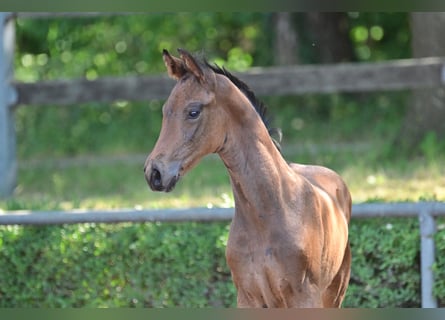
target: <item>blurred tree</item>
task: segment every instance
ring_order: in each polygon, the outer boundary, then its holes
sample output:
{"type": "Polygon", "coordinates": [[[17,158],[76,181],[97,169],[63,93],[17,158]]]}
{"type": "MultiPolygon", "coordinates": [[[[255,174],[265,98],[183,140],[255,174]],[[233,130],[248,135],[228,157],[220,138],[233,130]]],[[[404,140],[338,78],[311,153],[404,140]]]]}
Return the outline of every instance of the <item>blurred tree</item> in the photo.
{"type": "Polygon", "coordinates": [[[299,63],[298,53],[298,49],[299,39],[298,34],[293,22],[292,15],[290,12],[279,12],[273,14],[274,28],[275,33],[274,46],[274,58],[275,64],[280,65],[291,65],[299,63]]]}
{"type": "MultiPolygon", "coordinates": [[[[215,62],[233,71],[242,71],[254,66],[268,66],[278,63],[316,63],[348,60],[348,54],[358,61],[373,61],[411,57],[408,13],[349,12],[345,13],[313,13],[311,19],[313,26],[309,28],[307,13],[209,12],[183,13],[160,13],[72,18],[18,18],[16,31],[15,80],[27,82],[84,77],[91,80],[106,76],[118,76],[166,73],[161,54],[163,47],[175,53],[178,46],[194,52],[203,52],[211,62],[215,62]],[[342,50],[331,48],[349,40],[352,52],[339,54],[342,50]],[[282,58],[282,62],[273,60],[278,57],[277,50],[285,50],[287,58],[282,58]]],[[[93,104],[78,108],[17,108],[16,122],[19,155],[26,156],[36,153],[47,155],[52,153],[63,154],[74,154],[80,152],[109,152],[106,150],[139,150],[141,145],[150,145],[145,136],[149,127],[151,136],[156,137],[159,129],[161,103],[155,102],[148,104],[150,110],[144,108],[147,104],[120,102],[106,105],[93,104]],[[119,130],[130,126],[133,130],[119,130]]],[[[308,95],[300,105],[311,105],[311,114],[326,118],[344,114],[343,110],[353,110],[358,114],[367,112],[359,107],[335,107],[337,95],[308,95]]],[[[285,119],[291,119],[301,116],[302,108],[292,108],[287,115],[281,107],[275,112],[285,119]]],[[[282,105],[290,97],[281,97],[276,106],[282,105]]]]}
{"type": "MultiPolygon", "coordinates": [[[[307,63],[317,64],[321,63],[324,64],[354,61],[355,57],[353,43],[350,34],[350,26],[348,14],[344,12],[310,12],[298,14],[299,29],[301,36],[301,60],[307,63]]],[[[320,95],[317,99],[318,103],[313,106],[312,111],[320,117],[326,120],[332,117],[335,112],[334,107],[333,96],[325,95],[320,95]]],[[[354,96],[350,94],[347,96],[354,96]]],[[[346,96],[346,94],[341,95],[346,96]]]]}
{"type": "MultiPolygon", "coordinates": [[[[395,143],[406,150],[411,150],[414,148],[418,148],[425,139],[431,139],[439,141],[445,141],[445,127],[443,123],[445,116],[445,87],[424,89],[415,90],[406,114],[399,134],[395,143]]],[[[445,56],[445,38],[443,34],[445,27],[445,13],[441,12],[422,13],[411,13],[411,20],[412,42],[413,57],[445,56]]]]}
{"type": "Polygon", "coordinates": [[[350,30],[348,17],[345,12],[310,12],[305,14],[305,22],[309,34],[312,39],[312,46],[316,49],[315,51],[319,62],[324,63],[331,63],[353,61],[355,60],[354,49],[349,34],[350,30]]]}
{"type": "MultiPolygon", "coordinates": [[[[211,62],[215,61],[233,71],[245,70],[254,64],[261,65],[271,64],[272,39],[271,14],[257,13],[223,13],[210,12],[184,13],[153,13],[70,18],[62,17],[34,18],[20,17],[16,20],[16,32],[15,77],[16,81],[31,82],[46,80],[84,78],[91,80],[102,77],[165,73],[161,52],[165,48],[176,54],[178,46],[206,55],[211,62]]],[[[16,123],[19,155],[27,157],[32,154],[51,155],[71,155],[86,152],[118,152],[148,148],[159,131],[162,103],[154,101],[137,103],[133,102],[120,101],[110,104],[92,103],[73,108],[61,108],[55,105],[42,108],[17,108],[16,123]]]]}

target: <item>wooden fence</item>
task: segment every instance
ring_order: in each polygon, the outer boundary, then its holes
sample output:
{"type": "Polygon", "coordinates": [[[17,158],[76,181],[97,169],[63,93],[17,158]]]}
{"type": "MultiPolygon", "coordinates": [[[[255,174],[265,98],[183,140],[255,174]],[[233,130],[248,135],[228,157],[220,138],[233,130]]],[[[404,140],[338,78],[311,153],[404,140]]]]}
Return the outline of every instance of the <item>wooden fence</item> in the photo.
{"type": "MultiPolygon", "coordinates": [[[[73,105],[89,102],[109,102],[118,100],[137,101],[166,98],[175,82],[164,76],[139,76],[100,78],[92,81],[81,79],[46,81],[31,83],[22,83],[13,80],[13,70],[15,35],[15,14],[0,13],[0,197],[10,195],[15,187],[17,170],[14,122],[14,109],[18,106],[43,105],[73,105]]],[[[445,57],[432,57],[431,58],[413,59],[368,63],[346,63],[331,65],[273,67],[265,68],[253,68],[239,75],[260,95],[283,95],[313,93],[356,92],[416,89],[443,86],[445,82],[445,57]]],[[[110,210],[102,211],[80,210],[46,212],[20,211],[0,212],[0,224],[13,224],[30,225],[94,222],[108,223],[130,221],[134,222],[151,221],[204,221],[227,220],[232,217],[233,209],[216,209],[197,208],[193,209],[175,209],[158,211],[144,210],[110,210]]],[[[422,307],[436,307],[437,303],[433,293],[434,277],[432,269],[435,249],[433,237],[436,229],[434,216],[445,215],[445,203],[428,203],[366,204],[353,205],[353,217],[358,218],[388,216],[395,217],[419,216],[421,236],[421,257],[422,307]]],[[[18,15],[29,18],[52,17],[52,13],[29,13],[18,15]]],[[[82,16],[86,14],[61,14],[65,17],[82,16]]],[[[98,15],[93,13],[86,16],[98,15]]]]}

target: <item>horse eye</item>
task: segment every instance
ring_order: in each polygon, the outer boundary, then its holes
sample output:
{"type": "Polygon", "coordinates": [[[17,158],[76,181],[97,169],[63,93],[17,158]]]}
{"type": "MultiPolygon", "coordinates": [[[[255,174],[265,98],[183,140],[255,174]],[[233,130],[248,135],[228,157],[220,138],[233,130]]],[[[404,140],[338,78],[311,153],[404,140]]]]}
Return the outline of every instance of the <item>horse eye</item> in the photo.
{"type": "Polygon", "coordinates": [[[188,112],[188,118],[191,119],[197,119],[199,116],[201,112],[198,110],[192,110],[188,112]]]}

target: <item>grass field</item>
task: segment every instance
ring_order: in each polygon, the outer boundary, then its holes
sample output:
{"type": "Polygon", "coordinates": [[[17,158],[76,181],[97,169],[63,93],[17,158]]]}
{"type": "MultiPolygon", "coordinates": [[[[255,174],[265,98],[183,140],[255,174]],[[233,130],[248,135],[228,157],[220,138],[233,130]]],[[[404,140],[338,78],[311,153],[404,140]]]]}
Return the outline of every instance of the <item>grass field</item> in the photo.
{"type": "MultiPolygon", "coordinates": [[[[222,163],[216,155],[208,156],[179,183],[176,190],[170,194],[154,193],[148,190],[142,171],[143,164],[158,135],[161,103],[157,102],[146,106],[128,106],[128,110],[122,110],[122,106],[82,106],[79,110],[65,109],[41,110],[19,109],[17,116],[18,127],[19,173],[18,185],[13,197],[0,202],[0,209],[7,210],[19,208],[105,208],[142,206],[150,208],[208,206],[232,206],[233,202],[228,176],[222,163]],[[73,135],[78,146],[64,150],[65,145],[73,144],[73,135]],[[105,114],[110,118],[106,124],[101,123],[105,114]]],[[[354,98],[324,97],[316,104],[313,97],[297,98],[268,98],[267,103],[272,106],[270,113],[275,115],[275,124],[284,130],[283,153],[287,161],[325,165],[341,174],[350,188],[354,203],[370,201],[415,201],[427,199],[445,200],[445,169],[442,165],[445,156],[431,144],[426,146],[423,154],[409,155],[399,155],[391,142],[397,131],[403,112],[406,95],[395,93],[354,98]],[[327,118],[326,104],[330,107],[327,118]]]]}
{"type": "MultiPolygon", "coordinates": [[[[206,157],[201,163],[182,179],[173,192],[168,194],[151,192],[146,185],[142,170],[144,159],[142,155],[135,155],[130,161],[118,159],[114,161],[103,157],[90,159],[86,165],[81,159],[69,165],[40,162],[27,166],[22,163],[19,173],[19,185],[13,198],[2,202],[3,209],[30,208],[42,209],[57,208],[65,209],[78,208],[108,208],[140,206],[150,208],[208,206],[233,206],[233,199],[227,172],[217,155],[206,157]]],[[[395,164],[388,163],[376,164],[367,156],[373,149],[373,145],[350,151],[325,152],[302,151],[285,156],[290,161],[297,161],[301,158],[315,158],[317,163],[326,164],[336,170],[342,175],[349,187],[355,203],[371,201],[393,202],[398,201],[445,200],[445,168],[440,164],[443,160],[439,158],[435,161],[427,161],[421,158],[404,162],[400,160],[395,164]],[[335,165],[347,160],[342,157],[356,160],[347,166],[335,165]]]]}

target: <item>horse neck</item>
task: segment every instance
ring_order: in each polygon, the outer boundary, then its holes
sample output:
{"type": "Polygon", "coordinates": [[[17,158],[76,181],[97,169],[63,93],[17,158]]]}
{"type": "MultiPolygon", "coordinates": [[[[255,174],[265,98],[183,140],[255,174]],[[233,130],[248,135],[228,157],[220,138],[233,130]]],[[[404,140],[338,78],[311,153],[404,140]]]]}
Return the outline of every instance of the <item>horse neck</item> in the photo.
{"type": "Polygon", "coordinates": [[[275,146],[263,122],[254,108],[241,92],[235,99],[233,93],[224,95],[224,104],[232,119],[227,121],[226,132],[226,141],[219,154],[229,173],[235,200],[236,214],[242,215],[244,219],[267,223],[268,219],[264,219],[269,215],[276,215],[285,211],[281,208],[287,203],[288,187],[296,177],[275,146]]]}

